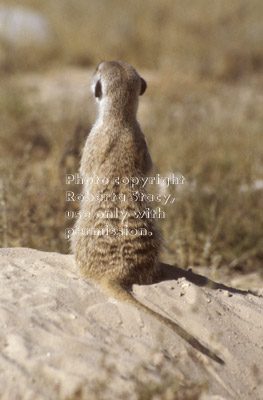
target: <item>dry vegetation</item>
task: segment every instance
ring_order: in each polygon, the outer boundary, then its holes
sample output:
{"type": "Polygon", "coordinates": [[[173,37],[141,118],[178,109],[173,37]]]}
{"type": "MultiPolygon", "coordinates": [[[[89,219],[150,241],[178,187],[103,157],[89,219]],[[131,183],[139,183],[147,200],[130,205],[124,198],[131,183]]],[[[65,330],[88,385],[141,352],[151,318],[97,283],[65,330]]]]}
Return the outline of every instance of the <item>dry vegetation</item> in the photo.
{"type": "MultiPolygon", "coordinates": [[[[127,380],[133,383],[132,396],[137,400],[197,400],[201,399],[203,394],[207,393],[209,385],[205,380],[202,383],[191,380],[178,368],[177,361],[166,354],[155,351],[152,355],[150,360],[139,363],[134,369],[127,380]]],[[[103,352],[100,364],[101,375],[93,381],[89,388],[88,394],[80,387],[75,395],[65,400],[86,400],[87,396],[91,400],[107,400],[109,397],[109,390],[112,386],[114,380],[114,376],[118,375],[118,370],[119,366],[109,362],[108,356],[107,352],[103,352]]],[[[129,390],[122,389],[118,397],[122,399],[126,398],[129,399],[131,394],[131,389],[129,386],[129,390]]],[[[200,369],[202,369],[202,365],[199,361],[200,369]]]]}
{"type": "Polygon", "coordinates": [[[198,265],[230,266],[245,271],[257,270],[262,264],[263,254],[262,224],[263,220],[262,194],[263,170],[262,130],[263,122],[263,31],[262,22],[263,4],[261,0],[215,0],[183,1],[167,0],[125,1],[116,0],[110,1],[62,0],[58,2],[34,0],[6,1],[2,3],[27,5],[39,10],[50,19],[54,39],[48,48],[18,48],[2,45],[0,71],[0,154],[1,184],[0,188],[1,222],[0,242],[2,246],[26,246],[48,251],[68,252],[68,244],[64,238],[66,204],[64,178],[66,173],[76,173],[83,141],[92,123],[82,112],[74,113],[66,107],[60,117],[55,119],[50,107],[30,104],[21,87],[17,85],[17,77],[37,71],[44,74],[52,68],[65,68],[70,65],[82,67],[94,66],[102,59],[122,59],[134,65],[150,77],[149,89],[143,100],[145,113],[141,119],[157,171],[164,175],[180,172],[187,180],[182,191],[176,191],[177,202],[164,208],[167,218],[160,221],[167,244],[164,258],[181,266],[198,265]]]}
{"type": "MultiPolygon", "coordinates": [[[[69,209],[65,201],[65,174],[77,172],[81,149],[94,118],[82,108],[78,109],[67,100],[57,115],[51,102],[32,104],[30,92],[36,97],[34,85],[29,89],[20,84],[22,76],[44,78],[47,73],[75,66],[79,68],[92,68],[103,59],[121,59],[135,65],[148,81],[148,89],[142,100],[140,120],[148,141],[155,167],[155,172],[167,176],[172,173],[180,173],[187,179],[182,188],[168,188],[166,192],[176,196],[176,203],[162,207],[167,217],[159,221],[165,238],[166,246],[163,258],[182,267],[208,265],[232,275],[235,269],[243,272],[260,271],[263,276],[263,148],[262,144],[263,124],[263,0],[144,0],[112,1],[102,0],[45,0],[2,0],[2,3],[32,7],[49,17],[53,35],[53,42],[45,47],[16,47],[0,41],[0,247],[24,246],[47,251],[68,252],[68,243],[64,237],[64,228],[73,223],[65,218],[65,211],[69,209]]],[[[152,370],[156,378],[153,382],[147,372],[148,365],[142,366],[129,378],[134,382],[135,394],[139,400],[198,400],[206,387],[178,377],[176,365],[166,367],[162,365],[152,370]]],[[[91,399],[107,399],[106,388],[114,370],[101,366],[108,374],[105,379],[95,381],[91,399]]],[[[75,399],[85,398],[80,387],[75,399]]]]}

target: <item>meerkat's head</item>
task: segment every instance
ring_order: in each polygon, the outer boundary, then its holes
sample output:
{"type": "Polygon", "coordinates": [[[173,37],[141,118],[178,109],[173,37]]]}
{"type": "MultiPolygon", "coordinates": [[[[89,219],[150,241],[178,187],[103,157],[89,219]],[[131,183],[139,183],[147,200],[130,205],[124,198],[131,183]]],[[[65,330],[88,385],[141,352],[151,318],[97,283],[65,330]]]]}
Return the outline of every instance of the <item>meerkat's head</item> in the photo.
{"type": "Polygon", "coordinates": [[[103,109],[109,111],[109,110],[115,114],[119,111],[121,113],[136,113],[138,104],[138,96],[143,94],[147,87],[145,80],[141,77],[132,66],[126,63],[118,61],[110,61],[108,62],[104,61],[97,66],[95,73],[92,78],[92,91],[97,101],[103,109]]]}

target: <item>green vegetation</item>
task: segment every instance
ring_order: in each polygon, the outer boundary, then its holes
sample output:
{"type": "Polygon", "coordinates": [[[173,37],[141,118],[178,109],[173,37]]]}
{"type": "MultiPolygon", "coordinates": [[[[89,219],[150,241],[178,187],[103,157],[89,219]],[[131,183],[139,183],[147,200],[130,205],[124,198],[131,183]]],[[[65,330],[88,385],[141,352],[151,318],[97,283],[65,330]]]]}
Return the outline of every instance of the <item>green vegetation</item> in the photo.
{"type": "Polygon", "coordinates": [[[262,145],[263,103],[263,43],[262,20],[263,4],[261,0],[213,0],[185,1],[167,0],[125,1],[74,1],[6,0],[1,3],[27,5],[40,11],[50,19],[54,38],[49,48],[18,48],[0,42],[0,170],[1,174],[0,195],[0,221],[1,225],[0,242],[1,246],[26,246],[48,251],[68,252],[68,244],[64,238],[65,212],[68,208],[65,201],[65,174],[77,172],[82,145],[92,122],[82,111],[75,113],[66,108],[54,119],[52,107],[30,103],[17,79],[21,74],[45,73],[53,68],[65,68],[71,65],[82,67],[94,66],[102,59],[121,59],[134,65],[148,77],[148,90],[142,100],[145,113],[141,112],[141,124],[146,135],[155,165],[155,172],[161,174],[180,173],[187,179],[181,191],[167,188],[167,193],[176,195],[176,203],[163,207],[167,218],[159,220],[166,242],[165,259],[183,266],[198,265],[230,266],[247,272],[262,266],[263,252],[263,209],[262,205],[263,157],[262,145]]]}

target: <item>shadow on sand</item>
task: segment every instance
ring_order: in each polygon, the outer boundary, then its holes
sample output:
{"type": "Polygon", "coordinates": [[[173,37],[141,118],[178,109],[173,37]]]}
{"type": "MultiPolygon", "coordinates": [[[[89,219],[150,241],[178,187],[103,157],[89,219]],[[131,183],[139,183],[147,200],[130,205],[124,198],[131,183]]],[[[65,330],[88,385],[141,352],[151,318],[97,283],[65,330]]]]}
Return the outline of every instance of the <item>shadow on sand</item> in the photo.
{"type": "Polygon", "coordinates": [[[258,295],[249,290],[242,290],[230,287],[220,283],[215,282],[205,277],[205,276],[194,273],[191,269],[187,270],[184,270],[176,266],[171,265],[160,262],[159,264],[161,271],[161,278],[155,281],[159,283],[163,281],[172,280],[176,280],[183,277],[187,279],[190,282],[198,286],[216,290],[218,289],[225,290],[232,293],[236,293],[244,295],[248,295],[248,294],[256,296],[258,295]]]}

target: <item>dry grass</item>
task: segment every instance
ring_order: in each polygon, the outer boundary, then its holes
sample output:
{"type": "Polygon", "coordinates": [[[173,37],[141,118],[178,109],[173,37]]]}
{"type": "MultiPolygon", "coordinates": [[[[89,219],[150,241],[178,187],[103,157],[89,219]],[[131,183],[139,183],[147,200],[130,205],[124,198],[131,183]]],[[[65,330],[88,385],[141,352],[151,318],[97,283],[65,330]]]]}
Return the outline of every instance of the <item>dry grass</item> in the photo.
{"type": "Polygon", "coordinates": [[[96,64],[102,59],[124,59],[139,67],[156,68],[169,66],[182,71],[193,71],[203,76],[215,76],[227,79],[236,79],[246,73],[261,70],[263,65],[263,34],[262,21],[263,5],[261,0],[205,0],[194,1],[190,0],[181,1],[167,0],[161,2],[157,0],[128,0],[124,2],[117,0],[108,1],[64,0],[57,2],[50,0],[43,1],[39,0],[3,0],[2,3],[28,6],[41,11],[49,18],[54,36],[51,47],[44,52],[37,49],[21,51],[7,48],[6,70],[43,66],[43,59],[48,63],[56,61],[84,65],[96,64]]]}
{"type": "MultiPolygon", "coordinates": [[[[41,11],[50,18],[54,39],[49,48],[32,50],[4,47],[1,65],[0,84],[1,194],[1,226],[0,238],[2,246],[25,246],[50,251],[68,252],[68,245],[64,238],[65,213],[68,208],[65,201],[64,174],[77,172],[79,156],[86,132],[90,130],[91,122],[82,112],[73,114],[66,109],[59,118],[54,119],[49,107],[28,105],[22,89],[17,86],[16,74],[49,68],[55,65],[63,68],[70,63],[80,66],[94,65],[102,59],[123,59],[133,64],[139,69],[150,69],[149,89],[143,100],[145,112],[141,118],[157,171],[165,175],[178,171],[186,177],[186,183],[182,190],[175,193],[177,200],[173,205],[163,207],[167,218],[160,221],[167,244],[165,258],[182,266],[212,264],[216,267],[227,265],[247,271],[262,265],[263,253],[262,225],[263,221],[262,190],[255,187],[255,182],[263,180],[262,130],[263,123],[262,90],[263,41],[261,16],[263,11],[263,1],[228,0],[200,1],[126,1],[59,1],[22,0],[18,3],[31,6],[41,11]]],[[[11,0],[4,0],[8,4],[18,4],[11,0]]],[[[174,194],[171,187],[167,192],[174,194]]]]}
{"type": "MultiPolygon", "coordinates": [[[[188,378],[179,368],[176,360],[172,358],[168,354],[153,351],[149,360],[138,363],[130,374],[124,378],[129,389],[124,389],[118,388],[119,395],[114,394],[116,399],[132,398],[138,400],[199,400],[208,390],[209,384],[205,382],[201,383],[188,378]]],[[[87,394],[86,388],[79,387],[75,395],[69,397],[65,400],[83,400],[88,398],[91,400],[107,400],[109,397],[112,398],[112,389],[117,383],[113,384],[115,377],[119,375],[118,365],[109,361],[109,356],[107,352],[103,352],[100,364],[100,376],[91,383],[87,394]]],[[[200,367],[202,370],[202,365],[200,362],[200,367]]]]}
{"type": "MultiPolygon", "coordinates": [[[[212,81],[192,81],[182,83],[181,78],[170,78],[165,88],[160,92],[157,84],[154,91],[151,107],[154,117],[148,119],[144,130],[149,131],[153,157],[157,162],[159,171],[166,175],[173,172],[179,172],[185,176],[186,182],[181,191],[169,190],[178,199],[174,205],[166,206],[166,218],[163,222],[163,229],[170,244],[171,254],[170,262],[178,262],[182,266],[204,264],[230,264],[234,267],[256,267],[261,265],[263,252],[262,224],[263,220],[262,201],[263,197],[262,190],[263,156],[262,152],[263,98],[261,94],[263,82],[261,78],[244,80],[238,84],[225,84],[212,81]],[[256,189],[256,181],[261,188],[256,189]]],[[[159,87],[164,84],[160,79],[159,87]]]]}
{"type": "Polygon", "coordinates": [[[1,159],[0,166],[2,181],[2,201],[5,206],[2,210],[1,219],[7,221],[7,227],[1,231],[0,235],[2,244],[4,237],[7,246],[30,247],[50,251],[67,252],[68,244],[64,239],[64,230],[66,223],[65,212],[67,208],[65,200],[65,174],[77,171],[78,167],[78,158],[84,137],[90,128],[89,122],[79,115],[75,116],[68,114],[66,109],[62,120],[53,120],[50,115],[50,110],[40,106],[35,108],[30,107],[26,102],[22,92],[10,81],[5,81],[1,91],[0,111],[1,127],[1,140],[2,146],[0,151],[1,159]]]}

